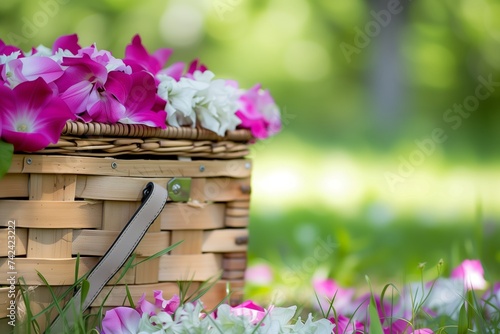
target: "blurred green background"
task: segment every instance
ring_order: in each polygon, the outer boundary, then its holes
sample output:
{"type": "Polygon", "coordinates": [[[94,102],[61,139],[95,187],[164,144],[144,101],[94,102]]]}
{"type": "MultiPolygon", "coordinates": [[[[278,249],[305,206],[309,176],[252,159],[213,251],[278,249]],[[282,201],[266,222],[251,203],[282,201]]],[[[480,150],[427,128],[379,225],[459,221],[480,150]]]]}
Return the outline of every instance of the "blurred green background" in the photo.
{"type": "Polygon", "coordinates": [[[120,57],[134,34],[139,33],[150,52],[160,47],[173,47],[172,61],[199,59],[220,78],[236,79],[246,89],[258,82],[270,90],[282,112],[284,130],[278,136],[254,145],[251,155],[254,165],[249,254],[249,264],[269,264],[274,275],[270,285],[250,285],[248,297],[265,299],[278,290],[288,299],[301,298],[297,291],[307,291],[313,275],[331,276],[343,285],[366,286],[365,274],[377,285],[402,282],[420,278],[419,263],[426,263],[424,277],[436,277],[436,264],[443,258],[445,275],[465,258],[480,258],[484,264],[486,278],[491,282],[500,280],[500,202],[500,170],[498,145],[500,138],[500,2],[492,0],[370,0],[85,0],[1,0],[0,5],[0,37],[6,42],[28,49],[41,44],[49,46],[62,34],[78,33],[81,45],[96,44],[120,57]]]}

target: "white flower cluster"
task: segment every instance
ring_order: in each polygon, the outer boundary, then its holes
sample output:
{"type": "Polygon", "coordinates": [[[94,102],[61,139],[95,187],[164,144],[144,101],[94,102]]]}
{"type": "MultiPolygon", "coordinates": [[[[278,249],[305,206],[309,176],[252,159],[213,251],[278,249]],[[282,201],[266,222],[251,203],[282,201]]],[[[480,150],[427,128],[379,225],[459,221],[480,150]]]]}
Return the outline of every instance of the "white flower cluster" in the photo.
{"type": "Polygon", "coordinates": [[[215,74],[209,70],[202,72],[197,70],[193,74],[193,78],[183,77],[178,81],[167,75],[163,74],[156,76],[160,82],[158,86],[158,95],[166,101],[167,121],[169,125],[177,127],[182,126],[187,126],[196,127],[198,122],[200,126],[223,136],[227,130],[233,130],[242,122],[235,114],[238,109],[237,101],[239,97],[238,89],[227,84],[225,80],[219,79],[214,80],[215,74]]]}
{"type": "Polygon", "coordinates": [[[250,317],[241,315],[235,315],[231,310],[230,306],[225,304],[219,306],[217,310],[217,316],[207,315],[200,317],[202,313],[202,303],[195,304],[189,303],[177,309],[174,315],[172,316],[165,312],[161,312],[151,317],[146,314],[143,315],[139,325],[139,334],[148,334],[152,333],[157,334],[169,333],[176,334],[331,334],[334,326],[329,320],[325,319],[313,321],[311,314],[304,323],[300,318],[293,324],[290,323],[296,311],[296,306],[285,308],[274,307],[266,315],[262,321],[256,323],[250,317]]]}

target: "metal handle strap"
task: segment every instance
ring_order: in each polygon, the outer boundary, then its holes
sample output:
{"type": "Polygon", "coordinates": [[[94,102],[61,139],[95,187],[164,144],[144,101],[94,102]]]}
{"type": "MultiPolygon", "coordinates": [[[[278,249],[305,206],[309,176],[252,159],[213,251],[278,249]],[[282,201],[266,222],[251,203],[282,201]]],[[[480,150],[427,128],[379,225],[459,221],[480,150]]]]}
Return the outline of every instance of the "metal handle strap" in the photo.
{"type": "Polygon", "coordinates": [[[51,333],[64,333],[64,328],[69,329],[74,322],[74,318],[75,314],[80,314],[86,310],[96,298],[103,288],[120,269],[135,249],[143,237],[150,226],[162,211],[166,203],[168,195],[166,189],[152,182],[148,183],[143,192],[143,196],[141,205],[119,235],[113,244],[95,267],[90,272],[87,279],[90,284],[89,291],[82,305],[81,302],[81,290],[78,291],[67,304],[64,309],[63,316],[59,315],[49,328],[51,333]]]}

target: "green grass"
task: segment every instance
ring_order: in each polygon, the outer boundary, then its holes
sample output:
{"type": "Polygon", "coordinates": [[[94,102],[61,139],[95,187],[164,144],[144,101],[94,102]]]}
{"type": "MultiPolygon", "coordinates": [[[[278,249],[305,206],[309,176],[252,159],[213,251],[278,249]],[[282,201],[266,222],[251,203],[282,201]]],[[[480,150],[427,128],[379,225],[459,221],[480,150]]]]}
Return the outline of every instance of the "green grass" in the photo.
{"type": "MultiPolygon", "coordinates": [[[[422,277],[421,264],[426,263],[423,274],[426,281],[437,277],[436,264],[443,259],[443,275],[448,275],[451,269],[467,258],[480,259],[485,270],[485,278],[490,282],[500,281],[499,250],[497,245],[500,235],[500,226],[491,222],[486,223],[479,219],[465,219],[461,221],[429,221],[424,223],[419,219],[409,216],[394,217],[390,222],[377,224],[369,220],[361,213],[355,217],[340,216],[331,210],[319,208],[315,210],[303,208],[297,208],[279,215],[271,215],[252,210],[250,227],[249,264],[264,262],[269,263],[274,270],[273,285],[300,291],[310,286],[310,278],[318,271],[322,271],[346,287],[357,287],[366,289],[365,276],[369,276],[374,286],[382,286],[388,283],[393,283],[400,286],[410,281],[420,281],[422,277]],[[329,237],[335,245],[330,252],[324,250],[329,237]]],[[[247,297],[258,299],[268,292],[264,289],[247,289],[247,297]]],[[[290,293],[291,302],[296,302],[302,294],[290,293]]]]}

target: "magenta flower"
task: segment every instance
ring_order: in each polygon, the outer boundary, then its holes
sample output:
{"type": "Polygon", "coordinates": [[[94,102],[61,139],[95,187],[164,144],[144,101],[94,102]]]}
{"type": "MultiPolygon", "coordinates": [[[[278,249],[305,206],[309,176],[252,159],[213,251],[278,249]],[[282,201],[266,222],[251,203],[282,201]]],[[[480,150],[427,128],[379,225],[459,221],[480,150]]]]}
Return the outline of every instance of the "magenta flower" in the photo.
{"type": "Polygon", "coordinates": [[[73,55],[77,55],[79,50],[81,49],[81,47],[78,43],[78,37],[75,33],[71,35],[67,35],[61,36],[54,42],[52,49],[52,53],[54,54],[60,50],[66,50],[70,51],[73,55]]]}
{"type": "Polygon", "coordinates": [[[154,304],[146,300],[145,294],[142,295],[140,299],[136,305],[136,309],[140,315],[146,314],[150,316],[156,315],[161,312],[165,312],[171,315],[175,313],[175,310],[179,307],[180,303],[180,299],[178,295],[174,295],[170,300],[165,300],[162,295],[162,291],[158,290],[154,290],[153,297],[154,295],[155,302],[154,304]]]}
{"type": "Polygon", "coordinates": [[[350,311],[350,308],[353,302],[353,298],[355,291],[354,289],[345,289],[341,287],[332,279],[317,278],[313,280],[312,284],[319,301],[321,310],[327,313],[333,300],[333,308],[336,312],[341,313],[346,313],[350,311]]]}
{"type": "Polygon", "coordinates": [[[155,290],[153,294],[153,295],[155,299],[155,304],[160,310],[165,312],[171,315],[175,313],[175,310],[179,307],[180,303],[180,299],[178,295],[173,295],[171,299],[169,300],[165,300],[162,295],[163,292],[160,290],[155,290]]]}
{"type": "Polygon", "coordinates": [[[63,101],[58,97],[55,96],[49,85],[40,78],[33,81],[29,81],[22,83],[11,89],[4,86],[0,86],[0,115],[2,119],[2,139],[7,142],[12,143],[16,151],[36,151],[44,148],[51,143],[56,143],[67,120],[73,120],[74,116],[63,101]]]}
{"type": "Polygon", "coordinates": [[[125,89],[128,93],[122,97],[125,109],[123,115],[119,118],[118,122],[126,124],[144,124],[153,127],[167,128],[166,127],[167,112],[163,109],[155,111],[156,95],[156,87],[154,78],[147,72],[142,71],[133,73],[121,83],[129,85],[125,89]]]}
{"type": "Polygon", "coordinates": [[[24,57],[11,60],[5,64],[2,70],[2,76],[3,80],[8,82],[11,87],[14,87],[22,82],[31,81],[41,78],[47,83],[51,83],[63,75],[63,70],[57,62],[47,57],[42,57],[33,56],[29,57],[24,57]]]}
{"type": "Polygon", "coordinates": [[[362,334],[365,326],[362,323],[349,318],[341,314],[339,314],[336,318],[332,317],[328,319],[328,320],[335,325],[333,332],[335,334],[362,334]]]}
{"type": "Polygon", "coordinates": [[[13,52],[18,52],[21,54],[23,54],[22,50],[16,46],[4,44],[6,43],[1,39],[0,40],[0,55],[10,56],[13,52]]]}
{"type": "Polygon", "coordinates": [[[102,329],[101,334],[136,334],[138,333],[141,316],[135,309],[128,307],[117,307],[110,310],[106,311],[105,315],[102,321],[102,329]]]}
{"type": "Polygon", "coordinates": [[[281,130],[281,125],[280,112],[268,90],[262,90],[260,84],[258,84],[253,87],[241,95],[238,102],[239,104],[239,108],[236,114],[241,120],[240,127],[250,129],[254,138],[263,139],[275,134],[281,130]]]}
{"type": "Polygon", "coordinates": [[[419,329],[415,330],[409,334],[434,334],[434,333],[431,329],[425,328],[421,328],[423,329],[419,329]]]}
{"type": "MultiPolygon", "coordinates": [[[[265,318],[267,311],[263,308],[252,301],[249,300],[231,308],[230,311],[232,315],[239,316],[243,316],[248,318],[253,324],[257,324],[261,322],[265,318]]],[[[270,311],[273,308],[271,307],[270,311]]]]}
{"type": "Polygon", "coordinates": [[[191,79],[194,79],[194,74],[196,71],[200,71],[202,73],[206,71],[208,69],[207,68],[204,64],[200,63],[199,59],[196,59],[191,62],[185,75],[185,77],[187,77],[191,79]]]}
{"type": "Polygon", "coordinates": [[[453,278],[463,279],[465,288],[469,290],[475,289],[479,289],[481,290],[486,288],[487,284],[484,278],[484,271],[481,262],[478,260],[469,260],[465,259],[459,266],[452,270],[450,277],[453,278]]]}

